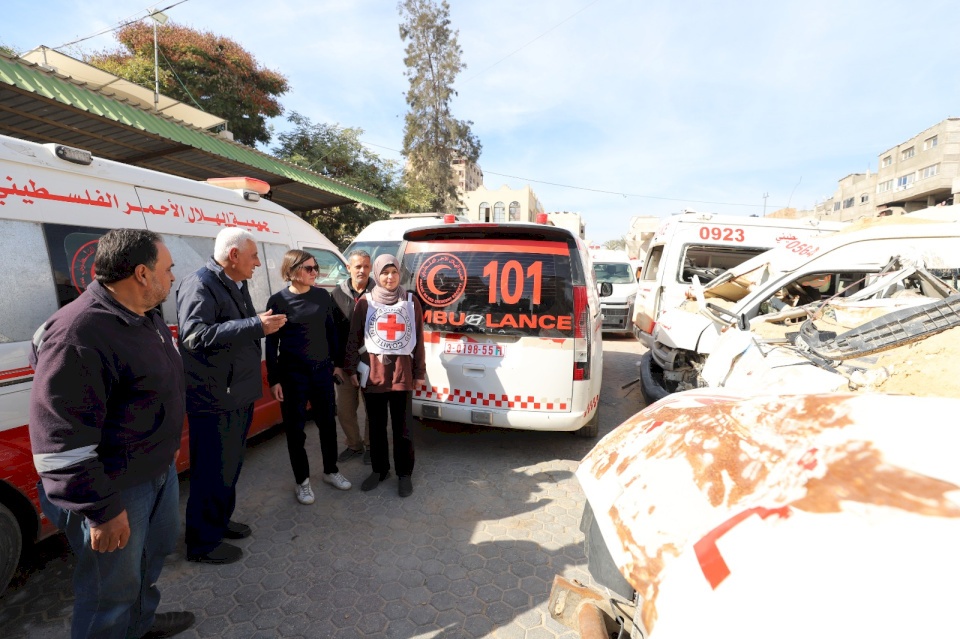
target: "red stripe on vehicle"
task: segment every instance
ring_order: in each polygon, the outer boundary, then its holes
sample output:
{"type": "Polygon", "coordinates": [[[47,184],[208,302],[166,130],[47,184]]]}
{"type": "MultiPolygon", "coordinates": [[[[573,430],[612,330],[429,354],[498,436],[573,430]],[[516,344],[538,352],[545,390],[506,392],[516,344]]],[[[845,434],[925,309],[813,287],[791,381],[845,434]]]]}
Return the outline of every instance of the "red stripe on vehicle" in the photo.
{"type": "Polygon", "coordinates": [[[570,249],[566,244],[559,242],[533,242],[526,240],[477,240],[473,241],[453,240],[438,240],[427,242],[412,242],[407,244],[406,253],[443,252],[475,252],[525,253],[549,255],[569,255],[570,249]]]}
{"type": "Polygon", "coordinates": [[[28,377],[34,375],[34,370],[29,366],[15,369],[11,369],[3,371],[0,371],[0,381],[3,381],[20,377],[28,377]]]}

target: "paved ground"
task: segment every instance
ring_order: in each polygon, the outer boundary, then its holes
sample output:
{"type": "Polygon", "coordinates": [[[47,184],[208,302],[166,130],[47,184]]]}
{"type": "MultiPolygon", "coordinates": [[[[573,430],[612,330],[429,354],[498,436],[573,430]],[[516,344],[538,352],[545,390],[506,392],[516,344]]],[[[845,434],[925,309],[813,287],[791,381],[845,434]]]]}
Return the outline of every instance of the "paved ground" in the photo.
{"type": "MultiPolygon", "coordinates": [[[[589,583],[579,526],[584,497],[573,474],[579,461],[596,442],[564,433],[534,433],[430,423],[417,425],[413,434],[417,457],[413,497],[399,499],[395,475],[369,494],[359,492],[359,483],[370,471],[357,459],[341,465],[341,472],[355,484],[351,491],[338,491],[314,479],[315,505],[299,506],[293,494],[293,480],[282,433],[259,441],[249,449],[239,487],[238,510],[234,518],[252,525],[253,537],[237,542],[246,551],[243,561],[227,566],[190,565],[183,557],[183,548],[169,560],[159,584],[163,594],[161,610],[189,609],[197,613],[197,625],[181,637],[273,637],[502,638],[533,639],[576,636],[546,614],[546,600],[555,574],[589,583]]],[[[32,550],[0,602],[0,636],[42,639],[67,636],[72,602],[72,555],[60,534],[32,550]]],[[[605,339],[604,383],[601,398],[601,437],[643,406],[637,385],[622,391],[621,386],[635,377],[641,346],[632,339],[605,339]]],[[[190,478],[181,477],[181,508],[185,507],[190,478]]],[[[310,439],[311,460],[321,458],[316,437],[310,439]]]]}

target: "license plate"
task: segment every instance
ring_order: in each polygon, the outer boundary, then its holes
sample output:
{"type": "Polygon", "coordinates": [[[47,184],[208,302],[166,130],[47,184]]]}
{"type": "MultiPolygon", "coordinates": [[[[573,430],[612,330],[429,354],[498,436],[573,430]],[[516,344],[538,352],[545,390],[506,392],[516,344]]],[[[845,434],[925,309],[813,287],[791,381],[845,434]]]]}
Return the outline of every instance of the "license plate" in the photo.
{"type": "Polygon", "coordinates": [[[448,342],[444,343],[444,353],[452,354],[478,356],[497,357],[503,357],[503,346],[496,344],[486,344],[463,342],[448,342]]]}

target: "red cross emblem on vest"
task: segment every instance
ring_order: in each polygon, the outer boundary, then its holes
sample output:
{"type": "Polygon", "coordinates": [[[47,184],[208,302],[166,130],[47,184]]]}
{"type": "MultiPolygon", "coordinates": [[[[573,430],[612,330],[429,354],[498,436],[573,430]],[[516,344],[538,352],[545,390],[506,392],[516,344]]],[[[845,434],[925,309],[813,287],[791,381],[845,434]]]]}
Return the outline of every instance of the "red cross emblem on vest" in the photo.
{"type": "Polygon", "coordinates": [[[377,322],[377,330],[385,332],[389,341],[393,341],[397,339],[397,333],[402,334],[407,326],[403,323],[397,323],[397,314],[386,314],[386,321],[377,322]]]}

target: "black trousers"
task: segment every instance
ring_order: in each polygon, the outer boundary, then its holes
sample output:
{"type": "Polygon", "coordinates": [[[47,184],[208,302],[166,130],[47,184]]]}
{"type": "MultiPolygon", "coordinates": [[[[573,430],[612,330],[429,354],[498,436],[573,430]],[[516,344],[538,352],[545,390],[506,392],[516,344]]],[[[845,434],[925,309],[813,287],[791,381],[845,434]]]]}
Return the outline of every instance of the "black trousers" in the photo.
{"type": "Polygon", "coordinates": [[[336,403],[333,377],[333,367],[329,361],[304,370],[288,370],[284,372],[280,382],[284,398],[281,407],[289,456],[296,483],[300,484],[310,476],[309,460],[304,446],[306,439],[305,424],[311,416],[319,431],[324,474],[338,473],[337,458],[336,403]],[[307,410],[308,400],[312,409],[307,410]]]}
{"type": "Polygon", "coordinates": [[[410,435],[409,422],[412,418],[412,391],[368,392],[364,391],[364,399],[369,421],[370,448],[372,468],[374,472],[384,473],[390,470],[389,453],[389,444],[387,436],[388,409],[393,433],[393,458],[397,476],[411,475],[414,465],[414,447],[410,435]]]}
{"type": "Polygon", "coordinates": [[[188,554],[205,554],[213,550],[221,541],[236,504],[236,486],[242,466],[247,436],[253,418],[253,403],[247,407],[227,412],[188,415],[190,442],[190,490],[186,512],[186,542],[188,554]]]}

